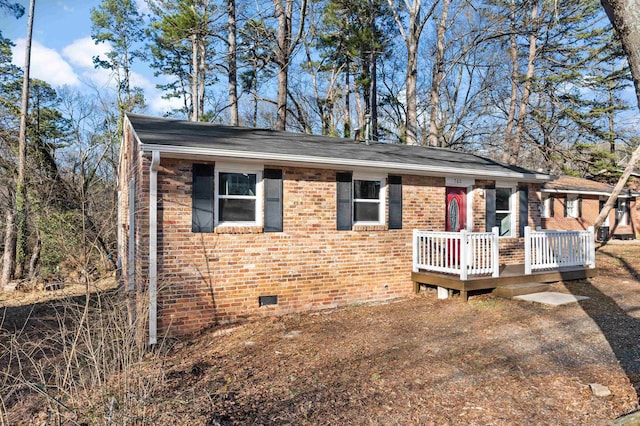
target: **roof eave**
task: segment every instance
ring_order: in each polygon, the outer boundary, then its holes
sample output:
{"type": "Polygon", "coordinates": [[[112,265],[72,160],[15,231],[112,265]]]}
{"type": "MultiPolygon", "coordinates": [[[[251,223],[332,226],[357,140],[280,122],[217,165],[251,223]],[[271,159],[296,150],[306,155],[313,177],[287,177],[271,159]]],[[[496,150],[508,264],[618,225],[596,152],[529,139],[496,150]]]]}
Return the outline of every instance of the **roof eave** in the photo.
{"type": "Polygon", "coordinates": [[[399,172],[429,175],[434,176],[444,176],[459,175],[481,178],[513,179],[522,182],[543,182],[552,180],[554,176],[536,173],[501,172],[497,171],[464,169],[449,167],[442,167],[400,163],[325,157],[306,156],[287,154],[276,154],[252,151],[243,151],[190,147],[184,147],[172,145],[148,144],[140,143],[141,151],[148,152],[156,151],[174,158],[191,158],[195,156],[211,158],[211,160],[222,159],[241,161],[262,161],[274,165],[301,165],[313,167],[325,166],[334,169],[344,167],[371,169],[395,170],[399,172]]]}

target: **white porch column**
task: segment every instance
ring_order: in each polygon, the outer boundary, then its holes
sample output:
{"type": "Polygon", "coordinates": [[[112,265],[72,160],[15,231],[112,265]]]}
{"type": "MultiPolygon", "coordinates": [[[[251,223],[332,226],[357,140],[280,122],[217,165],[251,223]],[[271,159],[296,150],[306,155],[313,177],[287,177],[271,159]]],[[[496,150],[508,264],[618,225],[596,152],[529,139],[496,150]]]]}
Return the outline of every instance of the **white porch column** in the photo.
{"type": "Polygon", "coordinates": [[[492,230],[493,237],[492,246],[492,277],[499,277],[499,270],[500,266],[499,259],[499,227],[493,227],[492,230]]]}
{"type": "Polygon", "coordinates": [[[524,228],[525,248],[525,255],[524,253],[525,260],[525,275],[529,275],[532,273],[531,254],[532,249],[531,238],[531,229],[528,225],[524,228]]]}

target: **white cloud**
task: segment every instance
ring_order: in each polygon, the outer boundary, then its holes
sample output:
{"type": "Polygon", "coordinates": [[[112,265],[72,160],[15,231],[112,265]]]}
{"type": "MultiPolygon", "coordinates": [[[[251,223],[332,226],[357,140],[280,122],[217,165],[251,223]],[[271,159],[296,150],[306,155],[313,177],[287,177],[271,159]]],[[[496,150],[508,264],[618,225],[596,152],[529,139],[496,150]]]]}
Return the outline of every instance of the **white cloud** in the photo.
{"type": "Polygon", "coordinates": [[[66,12],[73,12],[75,11],[74,7],[73,7],[69,5],[65,2],[58,1],[57,3],[58,7],[60,7],[66,12]]]}
{"type": "Polygon", "coordinates": [[[74,40],[71,44],[62,49],[62,54],[72,65],[84,68],[92,69],[94,68],[93,59],[94,56],[99,56],[103,59],[106,59],[106,53],[109,51],[110,47],[108,43],[104,43],[96,44],[91,37],[85,37],[83,38],[74,40]]]}
{"type": "Polygon", "coordinates": [[[182,98],[178,98],[164,99],[162,97],[163,93],[159,92],[156,88],[152,93],[146,91],[147,100],[147,104],[150,111],[155,114],[161,115],[168,112],[172,110],[181,108],[184,106],[182,98]]]}
{"type": "MultiPolygon", "coordinates": [[[[36,40],[32,40],[32,44],[30,77],[46,81],[53,86],[60,86],[65,85],[76,86],[81,82],[71,66],[56,50],[46,47],[36,40]]],[[[12,50],[13,59],[13,63],[18,66],[22,67],[24,58],[25,39],[15,39],[15,45],[12,50]]]]}
{"type": "Polygon", "coordinates": [[[140,14],[150,14],[150,9],[148,4],[146,0],[136,0],[135,2],[137,7],[140,14]]]}

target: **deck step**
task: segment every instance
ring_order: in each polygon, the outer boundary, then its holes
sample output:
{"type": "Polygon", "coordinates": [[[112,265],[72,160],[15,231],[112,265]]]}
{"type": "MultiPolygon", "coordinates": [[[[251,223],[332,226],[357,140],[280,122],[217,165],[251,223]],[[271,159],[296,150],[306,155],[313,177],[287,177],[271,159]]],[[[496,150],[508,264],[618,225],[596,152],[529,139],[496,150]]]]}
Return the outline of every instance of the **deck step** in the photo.
{"type": "Polygon", "coordinates": [[[524,295],[541,292],[544,292],[548,290],[551,284],[536,282],[527,282],[525,283],[514,284],[496,287],[492,293],[500,297],[509,298],[516,296],[524,295]]]}

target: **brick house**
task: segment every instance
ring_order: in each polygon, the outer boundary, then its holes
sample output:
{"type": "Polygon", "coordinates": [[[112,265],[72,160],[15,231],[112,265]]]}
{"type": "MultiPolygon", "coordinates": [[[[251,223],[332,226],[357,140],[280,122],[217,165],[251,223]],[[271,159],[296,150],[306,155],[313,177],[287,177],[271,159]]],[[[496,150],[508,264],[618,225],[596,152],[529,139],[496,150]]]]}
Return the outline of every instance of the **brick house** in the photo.
{"type": "MultiPolygon", "coordinates": [[[[567,229],[571,230],[586,229],[594,223],[605,203],[615,188],[611,185],[582,178],[561,175],[558,179],[544,183],[542,187],[541,224],[544,229],[567,229]]],[[[610,237],[617,238],[636,238],[640,233],[640,206],[635,202],[640,193],[625,189],[618,197],[615,207],[611,210],[598,235],[598,240],[604,240],[610,237]]]]}
{"type": "Polygon", "coordinates": [[[132,293],[149,301],[149,341],[153,344],[159,331],[175,335],[192,333],[212,325],[248,318],[335,307],[355,303],[386,300],[411,295],[415,285],[412,280],[413,231],[494,232],[503,264],[522,263],[524,227],[540,227],[540,186],[553,177],[470,154],[451,150],[349,140],[260,129],[239,128],[127,114],[120,158],[118,236],[122,284],[132,293]]]}

